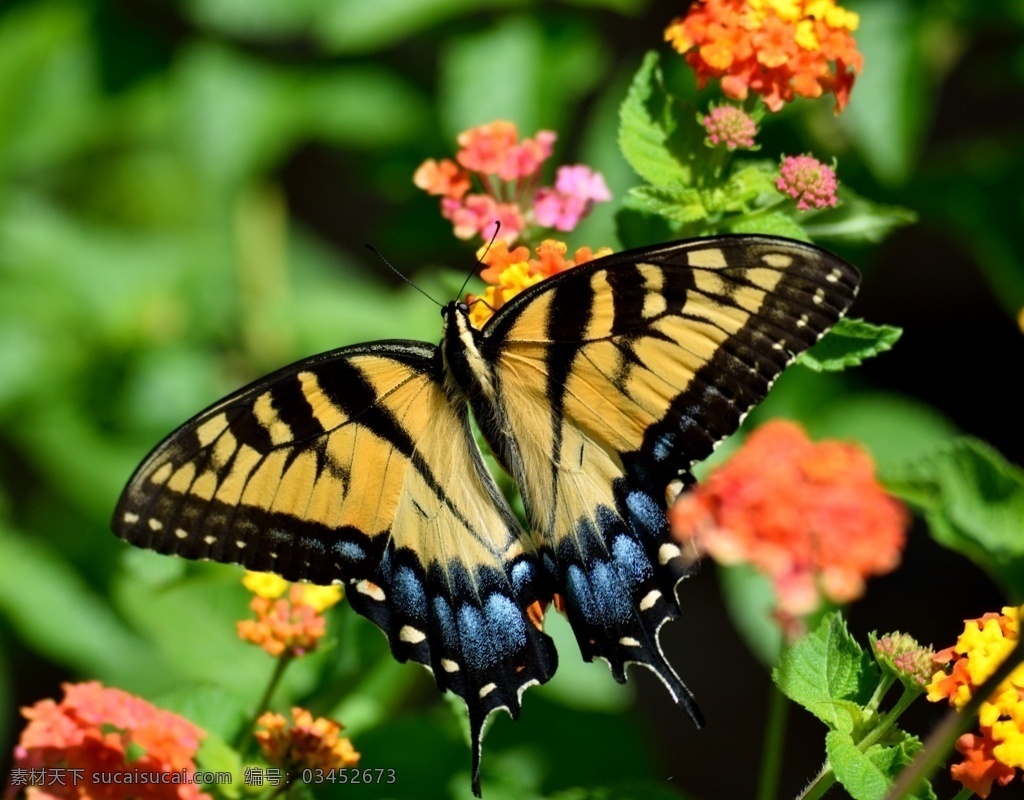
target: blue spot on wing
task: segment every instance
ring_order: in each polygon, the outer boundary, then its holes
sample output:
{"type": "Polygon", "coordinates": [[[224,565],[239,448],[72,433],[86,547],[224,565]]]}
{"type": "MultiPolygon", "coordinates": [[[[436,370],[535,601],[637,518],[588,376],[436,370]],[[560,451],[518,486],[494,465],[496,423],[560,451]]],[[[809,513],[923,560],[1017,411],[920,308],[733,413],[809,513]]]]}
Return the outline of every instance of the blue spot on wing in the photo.
{"type": "Polygon", "coordinates": [[[402,566],[396,571],[393,586],[394,603],[402,613],[416,620],[422,620],[426,617],[427,603],[426,594],[418,577],[410,567],[402,566]]]}
{"type": "Polygon", "coordinates": [[[494,646],[500,656],[511,655],[527,644],[527,633],[521,611],[511,599],[498,593],[491,595],[486,602],[484,610],[487,624],[493,636],[494,646]]]}
{"type": "Polygon", "coordinates": [[[648,494],[642,491],[635,490],[626,495],[625,502],[634,531],[638,525],[643,529],[636,532],[638,533],[650,535],[661,532],[666,527],[665,513],[659,504],[648,494]]]}
{"type": "Polygon", "coordinates": [[[517,593],[523,593],[526,588],[533,582],[535,578],[533,566],[527,561],[520,561],[513,566],[511,573],[511,581],[517,593]]]}
{"type": "Polygon", "coordinates": [[[671,432],[666,432],[657,439],[653,446],[652,452],[653,456],[656,461],[664,461],[671,456],[675,443],[675,435],[671,432]]]}
{"type": "Polygon", "coordinates": [[[458,652],[458,634],[453,613],[446,599],[436,595],[433,599],[433,617],[439,628],[444,648],[448,652],[458,652]]]}
{"type": "Polygon", "coordinates": [[[359,544],[349,541],[339,541],[334,546],[334,551],[345,560],[351,562],[361,562],[367,557],[365,551],[359,544]]]}
{"type": "Polygon", "coordinates": [[[498,661],[492,648],[492,641],[489,636],[483,615],[478,608],[468,605],[463,605],[458,611],[458,620],[459,634],[462,641],[462,655],[468,665],[477,670],[482,670],[498,661]]]}
{"type": "Polygon", "coordinates": [[[612,546],[612,553],[615,565],[621,577],[629,583],[630,590],[642,583],[653,575],[653,571],[650,561],[639,546],[627,536],[623,534],[616,537],[612,546]]]}

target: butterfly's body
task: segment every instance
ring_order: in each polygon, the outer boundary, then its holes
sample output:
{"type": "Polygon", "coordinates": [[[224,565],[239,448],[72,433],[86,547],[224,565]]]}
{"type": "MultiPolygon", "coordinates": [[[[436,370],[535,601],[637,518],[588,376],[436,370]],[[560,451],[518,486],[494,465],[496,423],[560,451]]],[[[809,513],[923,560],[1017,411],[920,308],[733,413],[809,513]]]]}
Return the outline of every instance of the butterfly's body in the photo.
{"type": "Polygon", "coordinates": [[[414,660],[430,668],[440,688],[455,691],[467,703],[474,740],[474,788],[479,790],[479,745],[483,722],[497,708],[518,716],[523,690],[552,677],[558,661],[553,644],[542,629],[543,609],[554,600],[565,610],[586,660],[604,659],[620,682],[630,662],[650,668],[698,722],[696,705],[660,650],[659,628],[680,613],[675,590],[693,563],[669,537],[664,508],[691,478],[690,467],[737,427],[788,362],[818,339],[851,303],[858,278],[853,267],[810,245],[766,237],[718,237],[617,254],[544,280],[511,300],[478,332],[462,303],[446,305],[441,347],[395,340],[345,348],[289,366],[208,409],[169,437],[139,467],[115,512],[114,529],[133,544],[196,558],[214,558],[317,583],[345,583],[353,607],[382,627],[398,660],[414,660]],[[469,407],[495,456],[520,488],[528,523],[524,531],[488,472],[468,424],[469,407]]]}

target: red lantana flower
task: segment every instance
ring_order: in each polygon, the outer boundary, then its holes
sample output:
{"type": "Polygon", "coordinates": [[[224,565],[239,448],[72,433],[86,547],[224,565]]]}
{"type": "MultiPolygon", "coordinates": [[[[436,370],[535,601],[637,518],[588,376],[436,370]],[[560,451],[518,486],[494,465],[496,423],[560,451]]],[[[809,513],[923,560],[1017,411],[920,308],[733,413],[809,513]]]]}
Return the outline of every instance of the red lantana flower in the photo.
{"type": "Polygon", "coordinates": [[[668,515],[674,537],[725,564],[748,563],[771,579],[778,595],[777,616],[792,636],[801,632],[800,619],[818,608],[823,597],[835,603],[848,603],[863,594],[866,577],[886,573],[899,565],[909,515],[899,502],[887,496],[876,480],[870,456],[855,445],[836,441],[811,442],[799,426],[787,421],[771,421],[754,432],[732,459],[693,489],[680,495],[668,515]]]}
{"type": "Polygon", "coordinates": [[[22,709],[22,713],[29,721],[15,749],[9,796],[15,796],[19,786],[26,786],[25,795],[30,800],[65,798],[69,800],[124,800],[126,786],[132,786],[131,796],[140,800],[197,800],[208,797],[196,783],[163,783],[156,780],[142,781],[139,776],[184,771],[195,772],[194,757],[204,732],[184,718],[157,708],[146,701],[120,690],[104,687],[98,681],[76,684],[63,684],[65,697],[58,703],[48,699],[22,709]],[[20,784],[20,774],[42,769],[58,771],[67,777],[62,784],[49,781],[43,786],[20,784]],[[122,778],[109,777],[103,783],[93,782],[97,773],[122,778]]]}
{"type": "Polygon", "coordinates": [[[729,97],[744,100],[750,92],[760,95],[770,110],[777,111],[797,95],[814,98],[831,91],[836,99],[836,111],[841,111],[848,101],[855,74],[862,70],[863,61],[852,35],[859,22],[857,15],[844,9],[831,0],[696,0],[685,15],[674,20],[665,31],[665,37],[695,71],[701,88],[711,79],[720,79],[722,90],[729,97]]]}

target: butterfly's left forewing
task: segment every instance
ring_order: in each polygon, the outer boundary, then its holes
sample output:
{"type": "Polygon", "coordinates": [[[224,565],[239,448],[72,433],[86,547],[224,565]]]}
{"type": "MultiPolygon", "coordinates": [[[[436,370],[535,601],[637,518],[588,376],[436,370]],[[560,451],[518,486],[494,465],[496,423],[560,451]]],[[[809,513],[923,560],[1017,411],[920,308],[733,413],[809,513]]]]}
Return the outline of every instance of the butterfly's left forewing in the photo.
{"type": "Polygon", "coordinates": [[[568,271],[527,290],[501,309],[484,329],[485,355],[494,365],[499,421],[484,427],[495,449],[520,486],[531,524],[543,543],[544,563],[557,583],[584,657],[606,659],[617,679],[625,680],[625,665],[636,662],[655,670],[673,695],[698,716],[689,694],[663,656],[657,637],[661,624],[679,614],[674,588],[693,564],[668,537],[665,506],[691,478],[689,469],[739,426],[747,412],[762,399],[782,369],[823,334],[851,304],[859,277],[851,266],[815,247],[788,240],[746,236],[699,240],[619,254],[568,271]]]}
{"type": "Polygon", "coordinates": [[[479,738],[486,716],[499,707],[517,717],[521,693],[529,685],[547,681],[556,669],[553,642],[539,629],[539,615],[529,610],[551,598],[532,546],[486,470],[470,429],[463,399],[445,391],[440,355],[436,347],[412,342],[381,342],[339,350],[295,364],[242,390],[197,416],[155,449],[134,474],[116,509],[113,530],[131,543],[166,553],[239,564],[254,570],[273,571],[289,579],[345,584],[351,605],[385,631],[396,658],[429,666],[440,689],[451,689],[466,701],[474,734],[475,780],[478,784],[479,738]]]}

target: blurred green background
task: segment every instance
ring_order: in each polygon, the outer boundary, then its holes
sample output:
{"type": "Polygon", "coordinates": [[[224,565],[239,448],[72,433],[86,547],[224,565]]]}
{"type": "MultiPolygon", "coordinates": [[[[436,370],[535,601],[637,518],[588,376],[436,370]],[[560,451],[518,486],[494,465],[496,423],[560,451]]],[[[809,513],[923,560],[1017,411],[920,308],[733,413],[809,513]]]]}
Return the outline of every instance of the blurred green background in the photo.
{"type": "MultiPolygon", "coordinates": [[[[120,489],[148,448],[196,411],[254,377],[300,357],[371,338],[439,338],[437,308],[391,276],[362,246],[369,242],[437,298],[452,297],[474,257],[410,177],[423,158],[452,155],[458,131],[499,118],[513,119],[525,136],[544,126],[559,133],[554,164],[585,162],[603,172],[618,200],[636,180],[616,150],[617,109],[645,50],[662,47],[661,30],[688,4],[634,0],[231,0],[71,2],[0,2],[0,775],[23,724],[17,707],[59,694],[60,681],[97,678],[188,714],[212,730],[230,731],[267,683],[273,661],[234,636],[234,622],[248,613],[236,570],[131,552],[106,526],[120,489]]],[[[1024,301],[1024,2],[865,0],[843,4],[863,15],[858,42],[867,64],[847,112],[835,119],[829,101],[801,101],[765,123],[762,156],[812,151],[824,160],[837,156],[839,179],[872,199],[914,208],[921,221],[877,245],[843,252],[866,272],[856,315],[907,329],[896,350],[841,378],[796,374],[781,380],[765,411],[800,417],[816,435],[848,435],[867,442],[884,468],[960,430],[985,438],[1018,465],[1024,461],[1019,377],[1024,341],[1015,319],[1024,301]]],[[[583,665],[569,633],[560,630],[561,671],[551,686],[529,692],[520,724],[499,717],[485,743],[485,788],[490,799],[651,780],[670,796],[680,790],[703,797],[752,796],[768,680],[728,623],[711,568],[682,587],[684,621],[665,630],[666,651],[700,699],[710,726],[699,735],[647,674],[619,688],[602,665],[583,665]]],[[[421,669],[393,664],[381,634],[343,606],[332,614],[330,645],[292,667],[278,706],[295,700],[348,724],[365,766],[398,769],[398,783],[372,796],[468,795],[468,754],[458,725],[421,669]]],[[[969,563],[937,548],[917,526],[902,571],[876,581],[850,615],[854,631],[901,628],[945,646],[962,619],[1000,606],[996,588],[969,563]]],[[[822,762],[821,730],[795,713],[782,788],[796,791],[822,762]]],[[[571,244],[616,245],[613,202],[572,233],[571,244]]],[[[691,77],[677,68],[678,91],[696,97],[691,77]]],[[[920,733],[936,715],[922,709],[920,733]]]]}

